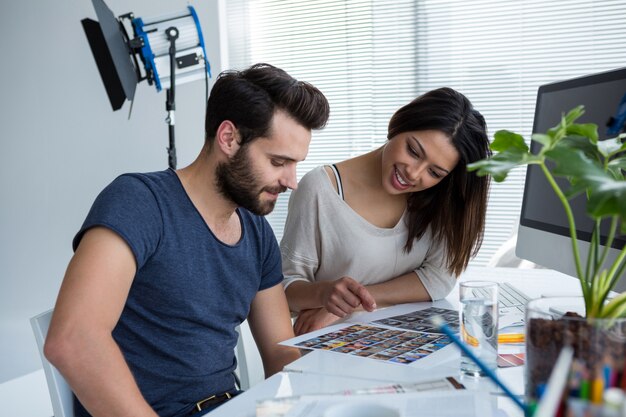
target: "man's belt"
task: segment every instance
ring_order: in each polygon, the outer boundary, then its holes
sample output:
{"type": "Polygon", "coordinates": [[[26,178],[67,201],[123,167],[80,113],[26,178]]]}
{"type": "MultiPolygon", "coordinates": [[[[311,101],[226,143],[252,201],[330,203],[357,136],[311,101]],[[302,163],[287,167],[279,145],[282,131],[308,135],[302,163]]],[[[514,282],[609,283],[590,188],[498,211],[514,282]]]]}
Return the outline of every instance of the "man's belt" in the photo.
{"type": "Polygon", "coordinates": [[[232,398],[234,395],[228,392],[224,392],[226,393],[213,395],[200,401],[196,403],[194,408],[190,414],[194,414],[201,411],[213,406],[218,405],[232,398]]]}

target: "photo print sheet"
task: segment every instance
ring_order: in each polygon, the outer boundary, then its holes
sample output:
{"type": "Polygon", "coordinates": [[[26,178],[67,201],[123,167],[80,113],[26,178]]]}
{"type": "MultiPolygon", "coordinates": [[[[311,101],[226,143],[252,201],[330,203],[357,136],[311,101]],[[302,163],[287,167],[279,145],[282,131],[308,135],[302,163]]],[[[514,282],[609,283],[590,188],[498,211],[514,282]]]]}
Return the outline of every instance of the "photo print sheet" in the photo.
{"type": "Polygon", "coordinates": [[[459,324],[459,315],[458,311],[448,309],[433,307],[427,309],[414,311],[413,312],[373,321],[372,323],[382,324],[391,327],[422,332],[443,334],[444,333],[431,324],[431,318],[437,315],[441,317],[453,331],[458,332],[459,324]]]}
{"type": "Polygon", "coordinates": [[[427,309],[382,319],[369,323],[346,323],[339,325],[335,325],[285,341],[283,344],[304,349],[322,350],[400,364],[409,364],[424,358],[452,343],[444,334],[430,324],[430,317],[435,314],[443,317],[454,329],[458,328],[458,311],[432,307],[427,309]]]}

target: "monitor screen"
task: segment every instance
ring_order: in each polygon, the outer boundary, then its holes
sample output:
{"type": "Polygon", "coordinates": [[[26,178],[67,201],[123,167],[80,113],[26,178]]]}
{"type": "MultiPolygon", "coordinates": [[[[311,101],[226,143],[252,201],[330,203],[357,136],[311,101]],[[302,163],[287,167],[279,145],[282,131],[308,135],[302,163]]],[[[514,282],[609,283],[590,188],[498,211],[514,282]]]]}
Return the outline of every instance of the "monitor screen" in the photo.
{"type": "MultiPolygon", "coordinates": [[[[596,123],[601,140],[616,136],[624,131],[626,120],[626,68],[616,70],[541,86],[538,91],[533,128],[533,133],[543,133],[560,122],[562,115],[579,105],[585,105],[585,114],[576,122],[581,123],[596,123]]],[[[527,170],[518,237],[517,256],[556,270],[575,276],[575,268],[573,259],[567,220],[563,207],[538,166],[530,165],[527,170]]],[[[576,221],[578,239],[581,246],[581,253],[586,254],[594,223],[585,213],[586,199],[584,195],[579,195],[570,201],[576,221]]],[[[626,244],[626,236],[621,235],[616,238],[613,244],[613,255],[626,244]]],[[[532,140],[531,148],[534,154],[540,145],[532,140]]],[[[567,182],[563,179],[557,179],[562,188],[567,189],[567,182]]],[[[608,223],[603,225],[602,234],[606,237],[608,223]]]]}

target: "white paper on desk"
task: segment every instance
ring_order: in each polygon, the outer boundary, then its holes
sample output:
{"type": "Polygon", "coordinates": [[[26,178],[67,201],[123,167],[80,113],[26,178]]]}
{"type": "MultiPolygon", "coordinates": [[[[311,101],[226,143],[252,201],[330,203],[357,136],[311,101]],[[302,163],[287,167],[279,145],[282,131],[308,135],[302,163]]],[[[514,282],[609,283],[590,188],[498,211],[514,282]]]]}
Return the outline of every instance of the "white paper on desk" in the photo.
{"type": "Polygon", "coordinates": [[[289,410],[285,417],[322,417],[324,412],[329,406],[340,403],[351,402],[365,403],[370,402],[394,408],[400,411],[401,417],[492,417],[492,407],[488,392],[484,391],[460,390],[453,391],[436,391],[416,393],[392,394],[385,394],[370,396],[365,400],[361,397],[329,396],[303,396],[298,403],[289,410]]]}
{"type": "Polygon", "coordinates": [[[503,314],[499,316],[499,320],[498,324],[499,330],[509,327],[518,326],[523,326],[525,322],[525,318],[523,314],[503,314]]]}

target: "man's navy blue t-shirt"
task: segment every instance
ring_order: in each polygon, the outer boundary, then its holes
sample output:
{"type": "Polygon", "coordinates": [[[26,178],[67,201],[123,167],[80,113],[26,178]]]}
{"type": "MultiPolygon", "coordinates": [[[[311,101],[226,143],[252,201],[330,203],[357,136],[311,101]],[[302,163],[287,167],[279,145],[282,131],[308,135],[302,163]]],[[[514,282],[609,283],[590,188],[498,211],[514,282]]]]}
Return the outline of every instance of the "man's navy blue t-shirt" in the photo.
{"type": "MultiPolygon", "coordinates": [[[[240,241],[234,245],[225,244],[215,237],[189,198],[175,172],[167,170],[148,174],[125,174],[116,179],[99,194],[73,244],[75,250],[86,230],[98,226],[104,226],[119,234],[130,247],[136,260],[137,270],[121,317],[113,332],[114,339],[118,343],[144,397],[160,416],[181,416],[187,414],[198,400],[233,389],[236,364],[234,353],[238,335],[235,329],[248,315],[251,302],[258,291],[274,286],[282,281],[280,253],[274,233],[265,219],[241,208],[237,210],[241,222],[242,232],[240,241]]],[[[76,416],[88,415],[77,401],[76,416]]]]}

